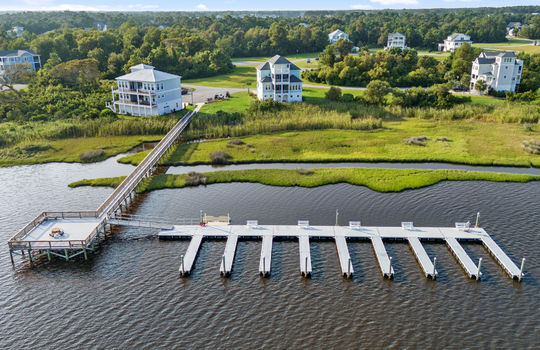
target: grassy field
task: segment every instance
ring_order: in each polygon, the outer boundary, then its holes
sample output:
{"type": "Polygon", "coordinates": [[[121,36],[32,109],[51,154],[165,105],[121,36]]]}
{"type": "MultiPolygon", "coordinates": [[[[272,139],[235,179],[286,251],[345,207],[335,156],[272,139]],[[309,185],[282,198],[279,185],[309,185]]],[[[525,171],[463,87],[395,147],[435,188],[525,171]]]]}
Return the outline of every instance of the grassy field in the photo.
{"type": "Polygon", "coordinates": [[[101,137],[71,138],[59,140],[45,141],[34,141],[30,143],[22,143],[12,147],[0,149],[0,166],[8,166],[34,164],[52,162],[82,162],[79,157],[81,153],[92,151],[103,148],[104,154],[91,161],[99,161],[118,154],[126,152],[143,142],[157,141],[161,139],[163,135],[149,135],[147,136],[119,136],[101,137]]]}
{"type": "MultiPolygon", "coordinates": [[[[409,189],[414,189],[429,186],[442,181],[482,181],[517,182],[540,181],[540,176],[519,174],[480,172],[474,172],[458,170],[425,170],[403,169],[329,168],[311,169],[307,171],[272,169],[260,169],[221,171],[204,173],[206,184],[241,182],[258,183],[275,186],[288,186],[315,187],[329,184],[344,183],[367,187],[378,192],[398,192],[409,189]]],[[[191,186],[186,180],[189,175],[172,175],[160,174],[154,176],[140,188],[140,193],[165,188],[180,188],[191,186]]],[[[83,180],[70,184],[70,187],[87,186],[116,186],[123,178],[104,178],[106,179],[83,180]]]]}
{"type": "Polygon", "coordinates": [[[511,39],[506,42],[494,43],[473,43],[472,47],[480,48],[484,48],[494,50],[498,50],[517,51],[529,53],[540,53],[540,46],[535,46],[531,45],[531,41],[522,39],[511,39]]]}
{"type": "MultiPolygon", "coordinates": [[[[217,151],[225,152],[231,156],[230,163],[277,162],[298,162],[379,161],[402,162],[445,162],[465,164],[540,167],[540,156],[527,153],[521,149],[522,141],[534,138],[538,139],[540,135],[538,131],[528,132],[521,125],[483,122],[479,121],[445,121],[414,119],[404,119],[397,121],[387,121],[383,123],[384,128],[370,131],[352,130],[333,130],[290,131],[261,135],[238,137],[245,144],[235,145],[230,144],[231,139],[217,139],[204,142],[179,145],[165,162],[170,165],[207,164],[211,163],[210,154],[217,151]],[[403,142],[404,139],[420,135],[429,137],[425,146],[408,145],[403,142]],[[450,139],[450,141],[437,141],[442,137],[450,139]]],[[[142,159],[143,155],[134,154],[121,160],[136,164],[142,159]]]]}
{"type": "Polygon", "coordinates": [[[497,98],[492,96],[482,95],[470,95],[471,100],[471,104],[476,105],[490,105],[492,106],[497,105],[503,105],[506,103],[505,99],[497,98]]]}
{"type": "Polygon", "coordinates": [[[249,83],[249,87],[256,88],[256,70],[254,66],[235,66],[234,71],[231,73],[219,75],[211,77],[183,80],[182,82],[186,84],[190,84],[208,86],[218,87],[241,88],[246,88],[249,83]]]}

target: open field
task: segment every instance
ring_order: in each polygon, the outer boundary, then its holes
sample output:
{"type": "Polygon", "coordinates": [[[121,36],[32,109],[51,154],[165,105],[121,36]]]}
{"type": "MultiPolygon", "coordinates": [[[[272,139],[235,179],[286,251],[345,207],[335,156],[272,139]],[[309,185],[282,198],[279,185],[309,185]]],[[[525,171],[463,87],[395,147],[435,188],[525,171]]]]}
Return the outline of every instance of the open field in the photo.
{"type": "Polygon", "coordinates": [[[203,85],[207,86],[220,87],[243,88],[247,88],[248,85],[253,88],[257,87],[256,86],[256,71],[254,66],[235,66],[232,73],[225,74],[209,77],[204,78],[183,80],[182,82],[186,84],[203,85]]]}
{"type": "Polygon", "coordinates": [[[473,43],[472,47],[480,48],[484,48],[488,50],[497,50],[516,51],[528,53],[540,53],[540,46],[533,46],[531,40],[521,39],[511,39],[506,42],[494,43],[473,43]]]}
{"type": "MultiPolygon", "coordinates": [[[[288,186],[315,187],[329,184],[344,183],[367,187],[378,192],[399,192],[404,190],[424,187],[432,185],[442,181],[482,181],[517,182],[540,181],[540,176],[536,175],[480,172],[457,170],[421,170],[407,169],[323,168],[322,169],[298,170],[264,169],[238,170],[217,171],[204,173],[205,184],[243,182],[258,183],[275,186],[288,186]]],[[[172,175],[160,174],[154,176],[141,187],[140,192],[144,192],[166,188],[181,188],[193,185],[186,181],[189,175],[172,175]]],[[[70,187],[87,186],[116,186],[123,178],[105,178],[103,179],[83,180],[70,184],[70,187]]]]}

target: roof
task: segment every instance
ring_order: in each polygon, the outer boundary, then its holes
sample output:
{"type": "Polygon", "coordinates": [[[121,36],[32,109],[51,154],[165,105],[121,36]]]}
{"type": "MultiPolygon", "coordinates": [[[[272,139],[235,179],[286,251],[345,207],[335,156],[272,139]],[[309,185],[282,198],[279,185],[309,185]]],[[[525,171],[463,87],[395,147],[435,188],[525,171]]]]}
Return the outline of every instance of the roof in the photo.
{"type": "Polygon", "coordinates": [[[147,82],[156,82],[168,80],[177,78],[181,78],[180,76],[156,70],[152,66],[142,65],[143,64],[131,67],[133,72],[121,76],[116,78],[116,80],[125,80],[147,82]],[[141,66],[150,67],[152,68],[140,68],[141,66]]]}
{"type": "Polygon", "coordinates": [[[290,82],[294,82],[294,83],[298,82],[302,82],[303,81],[296,76],[295,75],[291,75],[289,79],[290,79],[290,82]]]}
{"type": "Polygon", "coordinates": [[[488,58],[478,57],[476,61],[477,61],[478,64],[491,64],[495,63],[495,59],[493,58],[488,58]]]}
{"type": "Polygon", "coordinates": [[[512,51],[491,51],[493,52],[487,51],[489,52],[482,52],[479,57],[509,57],[514,58],[516,57],[514,52],[512,51]]]}
{"type": "Polygon", "coordinates": [[[334,31],[330,33],[329,32],[329,36],[331,36],[342,33],[345,34],[344,32],[339,29],[338,29],[334,31]]]}
{"type": "Polygon", "coordinates": [[[135,65],[131,67],[130,68],[132,72],[137,70],[146,69],[154,69],[155,67],[141,63],[142,64],[135,65]]]}
{"type": "Polygon", "coordinates": [[[266,82],[272,82],[272,81],[271,77],[267,76],[265,77],[262,79],[261,78],[261,82],[265,83],[266,82]]]}
{"type": "Polygon", "coordinates": [[[462,41],[462,39],[458,40],[457,39],[458,36],[464,36],[469,38],[464,40],[470,40],[470,35],[469,37],[468,35],[461,33],[453,33],[447,37],[447,40],[458,41],[462,41]]]}
{"type": "Polygon", "coordinates": [[[289,65],[290,70],[301,70],[300,68],[295,65],[285,58],[279,55],[275,55],[267,61],[257,66],[257,70],[269,70],[271,69],[271,65],[280,64],[289,64],[290,66],[289,65]]]}
{"type": "Polygon", "coordinates": [[[401,33],[397,32],[393,33],[389,33],[388,36],[397,36],[397,35],[405,37],[405,35],[401,33]]]}
{"type": "Polygon", "coordinates": [[[26,53],[30,54],[31,55],[36,55],[36,54],[33,50],[29,49],[25,50],[12,50],[0,51],[0,56],[3,57],[17,57],[21,56],[26,53]]]}

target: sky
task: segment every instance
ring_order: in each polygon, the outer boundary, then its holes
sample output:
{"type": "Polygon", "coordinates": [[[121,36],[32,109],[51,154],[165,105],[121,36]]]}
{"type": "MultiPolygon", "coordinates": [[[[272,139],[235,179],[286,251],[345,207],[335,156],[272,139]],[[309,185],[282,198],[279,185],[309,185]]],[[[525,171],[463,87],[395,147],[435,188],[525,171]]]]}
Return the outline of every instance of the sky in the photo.
{"type": "Polygon", "coordinates": [[[264,1],[242,0],[161,0],[148,1],[132,0],[90,0],[0,0],[0,11],[23,10],[50,11],[68,10],[76,11],[203,11],[244,10],[341,10],[364,9],[380,9],[391,8],[395,9],[412,8],[437,8],[444,7],[448,8],[463,7],[494,7],[528,5],[538,5],[540,0],[335,0],[331,1],[315,0],[280,0],[264,1]]]}

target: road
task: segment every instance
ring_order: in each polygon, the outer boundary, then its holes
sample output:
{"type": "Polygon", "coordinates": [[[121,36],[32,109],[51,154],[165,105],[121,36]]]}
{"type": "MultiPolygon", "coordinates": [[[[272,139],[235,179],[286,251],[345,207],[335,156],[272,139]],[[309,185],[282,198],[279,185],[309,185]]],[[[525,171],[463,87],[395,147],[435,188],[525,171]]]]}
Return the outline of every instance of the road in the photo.
{"type": "Polygon", "coordinates": [[[226,88],[205,86],[189,84],[182,84],[182,88],[194,88],[193,95],[193,100],[192,102],[191,94],[183,95],[183,103],[202,103],[206,102],[208,98],[213,98],[217,94],[221,94],[225,95],[227,91],[230,94],[246,91],[248,90],[244,88],[226,88]]]}

